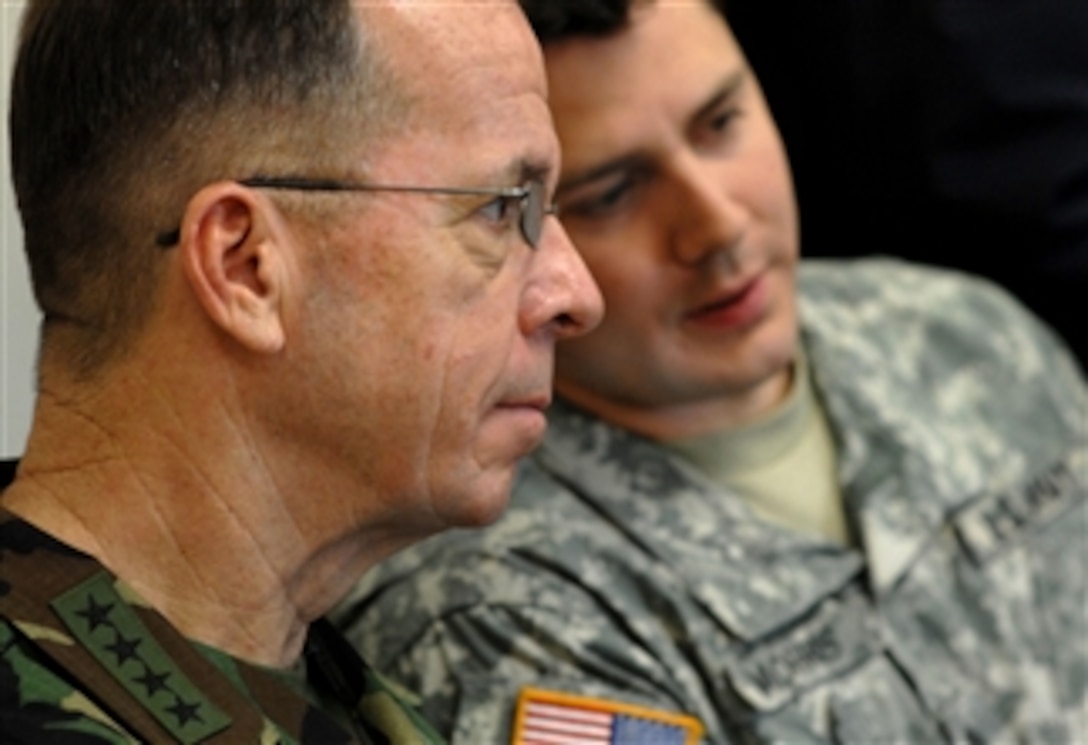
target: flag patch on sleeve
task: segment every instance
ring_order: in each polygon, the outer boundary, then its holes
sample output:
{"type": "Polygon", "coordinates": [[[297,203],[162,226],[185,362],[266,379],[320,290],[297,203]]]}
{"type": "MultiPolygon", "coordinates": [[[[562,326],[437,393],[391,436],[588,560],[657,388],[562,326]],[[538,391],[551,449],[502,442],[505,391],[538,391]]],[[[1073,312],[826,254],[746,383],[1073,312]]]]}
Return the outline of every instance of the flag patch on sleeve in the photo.
{"type": "Polygon", "coordinates": [[[696,745],[703,734],[703,725],[694,717],[624,703],[528,687],[519,693],[511,745],[696,745]]]}

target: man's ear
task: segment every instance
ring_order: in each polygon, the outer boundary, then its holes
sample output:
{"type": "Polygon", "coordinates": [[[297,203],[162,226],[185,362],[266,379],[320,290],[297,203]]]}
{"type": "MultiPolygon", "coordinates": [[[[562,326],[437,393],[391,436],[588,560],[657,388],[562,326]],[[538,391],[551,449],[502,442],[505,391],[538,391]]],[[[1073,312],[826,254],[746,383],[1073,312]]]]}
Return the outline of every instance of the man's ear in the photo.
{"type": "Polygon", "coordinates": [[[285,342],[285,329],[282,315],[284,294],[289,277],[288,244],[290,234],[271,202],[259,193],[233,182],[222,182],[206,186],[191,198],[184,215],[179,246],[185,273],[194,294],[212,322],[245,347],[257,353],[274,353],[281,350],[285,342]]]}

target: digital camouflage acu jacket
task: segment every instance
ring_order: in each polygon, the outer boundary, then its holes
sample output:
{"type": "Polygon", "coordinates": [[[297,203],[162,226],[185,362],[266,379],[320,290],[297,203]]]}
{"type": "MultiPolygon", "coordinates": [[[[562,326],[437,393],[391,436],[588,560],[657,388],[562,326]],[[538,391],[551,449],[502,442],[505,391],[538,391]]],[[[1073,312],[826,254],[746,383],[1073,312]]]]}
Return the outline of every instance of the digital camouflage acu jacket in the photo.
{"type": "MultiPolygon", "coordinates": [[[[1088,743],[1088,400],[1084,379],[1056,340],[992,285],[894,261],[849,262],[803,262],[799,280],[803,337],[814,385],[836,437],[839,479],[858,549],[792,531],[759,519],[741,498],[720,488],[668,450],[564,405],[553,406],[546,442],[521,472],[509,511],[490,529],[447,534],[404,553],[366,577],[337,619],[368,658],[424,696],[423,712],[457,745],[510,742],[519,692],[528,686],[695,716],[711,743],[1088,743]]],[[[612,735],[622,745],[651,742],[612,735]]]]}

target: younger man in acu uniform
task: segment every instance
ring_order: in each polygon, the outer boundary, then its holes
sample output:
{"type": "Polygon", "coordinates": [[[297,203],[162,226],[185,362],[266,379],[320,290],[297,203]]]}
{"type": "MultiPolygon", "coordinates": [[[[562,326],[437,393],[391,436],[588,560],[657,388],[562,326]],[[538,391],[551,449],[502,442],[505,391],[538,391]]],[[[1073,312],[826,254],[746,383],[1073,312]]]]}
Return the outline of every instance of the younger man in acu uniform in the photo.
{"type": "MultiPolygon", "coordinates": [[[[424,710],[457,744],[496,743],[523,736],[528,718],[541,731],[581,716],[693,717],[712,743],[1071,743],[1088,737],[1088,392],[1066,349],[1004,293],[979,280],[888,260],[798,263],[798,227],[789,168],[758,86],[718,6],[708,1],[524,0],[545,50],[552,109],[564,154],[557,201],[565,226],[602,289],[608,311],[598,330],[558,346],[556,401],[547,437],[521,474],[511,511],[484,533],[451,535],[399,556],[365,580],[342,617],[354,642],[385,670],[425,695],[424,710]]],[[[658,742],[630,736],[612,724],[612,742],[658,742]]],[[[698,729],[673,719],[675,738],[698,729]]]]}
{"type": "Polygon", "coordinates": [[[416,745],[440,741],[401,695],[357,655],[323,617],[364,572],[400,548],[449,527],[487,523],[505,507],[517,461],[541,440],[552,383],[554,343],[591,327],[601,316],[600,295],[548,207],[558,173],[558,145],[548,112],[541,55],[523,15],[512,1],[410,3],[380,0],[30,0],[25,13],[11,99],[13,171],[36,297],[44,312],[38,398],[25,457],[0,485],[0,743],[360,743],[416,745]]]}

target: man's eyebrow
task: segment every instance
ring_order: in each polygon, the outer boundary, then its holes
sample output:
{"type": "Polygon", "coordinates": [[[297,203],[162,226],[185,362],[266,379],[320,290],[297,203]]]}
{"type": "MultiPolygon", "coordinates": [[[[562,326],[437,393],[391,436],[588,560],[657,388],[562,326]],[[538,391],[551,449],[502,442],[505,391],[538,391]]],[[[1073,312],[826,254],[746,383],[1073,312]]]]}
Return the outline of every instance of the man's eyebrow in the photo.
{"type": "MultiPolygon", "coordinates": [[[[610,176],[614,174],[639,170],[645,168],[648,160],[643,154],[636,152],[624,155],[592,167],[585,171],[573,174],[561,181],[557,190],[557,195],[610,176]]],[[[749,79],[750,69],[746,66],[730,73],[713,91],[704,103],[700,105],[690,119],[693,124],[715,113],[720,106],[734,96],[749,79]]]]}
{"type": "Polygon", "coordinates": [[[627,172],[645,167],[647,159],[641,153],[631,153],[605,162],[580,173],[576,173],[561,181],[557,190],[557,197],[563,193],[595,181],[606,178],[616,173],[627,172]]]}
{"type": "Polygon", "coordinates": [[[739,90],[749,80],[750,70],[745,66],[728,75],[697,110],[691,118],[691,123],[696,123],[709,116],[713,115],[721,106],[725,102],[736,95],[739,90]]]}
{"type": "Polygon", "coordinates": [[[516,165],[520,184],[530,181],[541,181],[547,183],[551,174],[555,173],[555,165],[541,160],[530,160],[522,159],[516,165]]]}
{"type": "Polygon", "coordinates": [[[483,183],[487,185],[507,185],[511,187],[520,186],[530,181],[541,181],[547,183],[550,177],[556,170],[555,164],[550,163],[543,159],[523,157],[517,157],[510,160],[503,165],[491,170],[489,175],[485,177],[483,183]]]}

